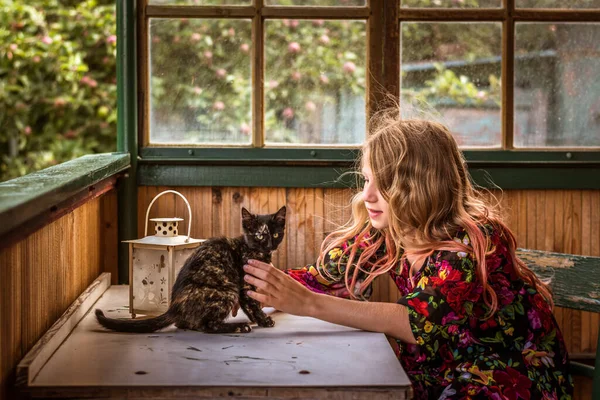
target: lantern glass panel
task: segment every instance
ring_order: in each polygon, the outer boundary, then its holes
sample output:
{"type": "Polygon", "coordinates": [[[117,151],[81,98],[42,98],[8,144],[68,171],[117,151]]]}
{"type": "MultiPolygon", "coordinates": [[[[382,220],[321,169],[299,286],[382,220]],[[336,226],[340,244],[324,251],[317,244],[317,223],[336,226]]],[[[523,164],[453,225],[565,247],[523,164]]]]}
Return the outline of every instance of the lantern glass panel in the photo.
{"type": "Polygon", "coordinates": [[[167,311],[171,285],[169,281],[168,265],[169,259],[167,249],[162,250],[134,247],[133,252],[133,271],[132,282],[134,290],[133,295],[133,307],[136,313],[146,314],[159,314],[167,311]]]}

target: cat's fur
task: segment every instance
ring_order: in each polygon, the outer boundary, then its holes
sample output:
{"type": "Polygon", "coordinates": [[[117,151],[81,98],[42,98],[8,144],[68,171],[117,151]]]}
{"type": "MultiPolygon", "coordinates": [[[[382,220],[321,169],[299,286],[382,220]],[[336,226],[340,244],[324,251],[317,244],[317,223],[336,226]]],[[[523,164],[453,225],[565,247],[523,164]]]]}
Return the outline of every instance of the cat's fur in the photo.
{"type": "Polygon", "coordinates": [[[106,317],[101,310],[96,309],[96,316],[99,323],[109,329],[122,332],[149,333],[166,327],[174,323],[178,328],[195,330],[212,333],[250,332],[252,328],[246,323],[224,323],[234,306],[238,304],[251,321],[262,327],[274,327],[274,321],[262,311],[260,304],[246,295],[246,291],[250,286],[243,279],[244,274],[243,265],[250,259],[255,259],[270,263],[272,253],[282,241],[284,234],[286,209],[284,205],[276,214],[255,215],[242,208],[242,219],[243,235],[236,238],[212,238],[203,243],[186,261],[179,273],[172,290],[171,302],[169,308],[164,314],[150,319],[138,320],[115,319],[106,317]]]}

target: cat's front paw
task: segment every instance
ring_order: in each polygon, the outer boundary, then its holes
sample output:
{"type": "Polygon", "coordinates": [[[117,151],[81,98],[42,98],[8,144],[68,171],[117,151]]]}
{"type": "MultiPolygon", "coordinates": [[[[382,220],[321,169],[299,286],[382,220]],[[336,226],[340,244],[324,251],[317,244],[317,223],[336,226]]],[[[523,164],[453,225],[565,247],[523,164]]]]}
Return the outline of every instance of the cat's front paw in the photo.
{"type": "Polygon", "coordinates": [[[274,320],[271,317],[267,316],[265,318],[258,322],[258,325],[261,327],[273,327],[275,324],[274,320]]]}
{"type": "Polygon", "coordinates": [[[240,333],[250,333],[252,330],[252,328],[247,324],[241,324],[239,328],[240,333]]]}

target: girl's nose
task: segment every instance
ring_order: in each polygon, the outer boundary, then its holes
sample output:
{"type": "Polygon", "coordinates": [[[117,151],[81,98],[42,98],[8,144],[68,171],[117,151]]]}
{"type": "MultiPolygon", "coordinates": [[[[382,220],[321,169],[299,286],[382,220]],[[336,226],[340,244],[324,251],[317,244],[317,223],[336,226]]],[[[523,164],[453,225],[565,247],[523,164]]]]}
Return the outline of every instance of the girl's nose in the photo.
{"type": "Polygon", "coordinates": [[[366,185],[363,190],[363,200],[367,202],[373,203],[377,202],[377,198],[376,191],[372,186],[373,185],[366,185]]]}

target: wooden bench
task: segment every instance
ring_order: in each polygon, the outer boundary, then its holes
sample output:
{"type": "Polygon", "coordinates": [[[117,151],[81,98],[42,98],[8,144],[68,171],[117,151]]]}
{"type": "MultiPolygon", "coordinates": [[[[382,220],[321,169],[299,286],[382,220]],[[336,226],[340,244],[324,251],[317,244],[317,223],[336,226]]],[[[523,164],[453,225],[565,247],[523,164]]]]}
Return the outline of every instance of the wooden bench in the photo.
{"type": "MultiPolygon", "coordinates": [[[[518,249],[517,254],[541,279],[550,279],[550,284],[553,293],[555,305],[561,307],[577,310],[600,313],[600,257],[591,257],[533,250],[518,249]]],[[[593,378],[593,399],[600,399],[600,335],[599,335],[594,366],[572,361],[571,366],[572,374],[593,378]]]]}

